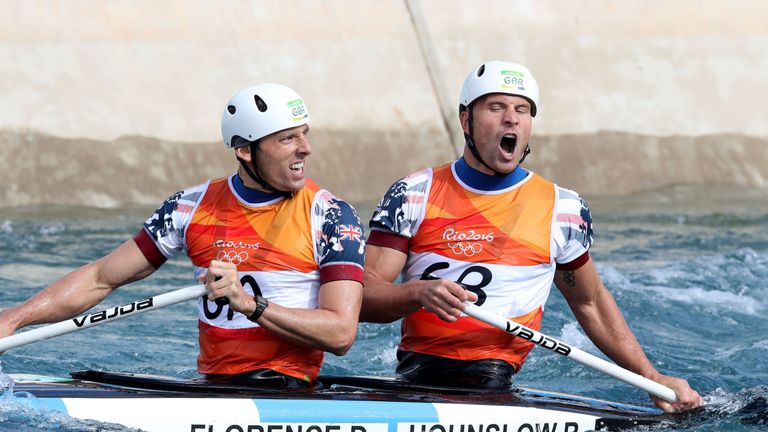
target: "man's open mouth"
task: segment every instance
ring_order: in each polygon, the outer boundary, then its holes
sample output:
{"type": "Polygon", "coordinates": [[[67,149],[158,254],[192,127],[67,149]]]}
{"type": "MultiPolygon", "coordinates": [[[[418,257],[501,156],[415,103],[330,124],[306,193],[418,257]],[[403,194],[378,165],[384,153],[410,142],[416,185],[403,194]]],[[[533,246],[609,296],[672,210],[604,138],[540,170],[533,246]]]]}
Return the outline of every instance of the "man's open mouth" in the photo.
{"type": "Polygon", "coordinates": [[[500,145],[503,151],[507,153],[513,153],[516,147],[517,143],[517,134],[510,134],[502,137],[501,142],[500,140],[500,145]]]}
{"type": "Polygon", "coordinates": [[[290,169],[294,171],[298,171],[302,170],[304,166],[304,162],[298,162],[290,165],[290,169]]]}

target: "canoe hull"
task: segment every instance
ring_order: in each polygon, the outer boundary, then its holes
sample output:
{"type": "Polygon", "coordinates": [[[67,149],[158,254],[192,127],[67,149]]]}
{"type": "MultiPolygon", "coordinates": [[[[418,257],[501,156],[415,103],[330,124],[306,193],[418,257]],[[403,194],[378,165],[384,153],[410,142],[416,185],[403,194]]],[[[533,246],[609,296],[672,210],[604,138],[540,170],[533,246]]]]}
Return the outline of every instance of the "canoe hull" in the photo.
{"type": "Polygon", "coordinates": [[[95,372],[73,374],[102,381],[14,375],[14,391],[33,394],[37,405],[78,418],[119,424],[148,431],[234,432],[577,432],[592,430],[619,430],[641,424],[657,423],[664,418],[657,410],[528,389],[512,393],[474,393],[452,389],[440,393],[430,388],[399,387],[397,381],[375,378],[356,378],[354,387],[342,379],[324,389],[311,391],[279,391],[215,385],[213,389],[198,382],[159,377],[95,372]]]}

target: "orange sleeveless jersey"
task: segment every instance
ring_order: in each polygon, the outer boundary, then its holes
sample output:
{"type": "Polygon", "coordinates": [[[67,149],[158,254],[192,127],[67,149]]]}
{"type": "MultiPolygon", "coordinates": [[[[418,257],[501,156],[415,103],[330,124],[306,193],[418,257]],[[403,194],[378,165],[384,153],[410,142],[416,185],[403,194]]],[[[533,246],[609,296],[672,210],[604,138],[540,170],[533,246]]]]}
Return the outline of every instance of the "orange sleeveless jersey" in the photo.
{"type": "MultiPolygon", "coordinates": [[[[515,188],[497,193],[475,192],[457,183],[450,164],[434,169],[429,180],[428,198],[414,235],[410,238],[408,259],[404,272],[404,279],[446,278],[465,284],[480,296],[476,304],[513,319],[533,329],[539,330],[544,306],[553,279],[555,264],[550,252],[556,192],[554,184],[532,173],[515,188]]],[[[434,314],[421,309],[403,319],[400,349],[461,360],[502,359],[519,369],[533,344],[465,316],[452,324],[441,320],[434,314]]],[[[421,199],[412,195],[405,199],[412,202],[421,199]]],[[[369,243],[374,244],[373,231],[369,243]]]]}
{"type": "MultiPolygon", "coordinates": [[[[362,262],[363,234],[357,216],[349,205],[342,202],[310,180],[289,199],[277,199],[263,204],[248,204],[232,191],[232,177],[215,180],[180,193],[169,199],[163,207],[173,207],[173,214],[162,207],[145,225],[145,229],[134,237],[140,248],[156,267],[183,246],[196,268],[196,274],[203,274],[212,259],[235,262],[244,288],[249,294],[258,293],[282,306],[298,308],[316,308],[319,288],[322,283],[331,280],[348,279],[362,281],[362,262]],[[323,232],[324,213],[331,210],[336,213],[336,222],[347,220],[348,225],[336,225],[337,237],[332,239],[323,232]],[[321,244],[334,246],[332,251],[323,248],[323,265],[318,250],[321,244]],[[332,260],[329,256],[349,254],[332,260]]],[[[199,344],[198,371],[205,374],[235,374],[260,369],[271,369],[286,375],[309,381],[316,377],[322,364],[323,351],[294,345],[279,338],[242,315],[201,297],[198,301],[199,317],[199,344]]]]}
{"type": "MultiPolygon", "coordinates": [[[[206,268],[212,259],[219,259],[232,253],[245,254],[246,259],[237,265],[240,276],[251,274],[258,281],[258,275],[250,272],[299,272],[310,276],[318,270],[313,251],[313,242],[310,230],[310,210],[314,196],[319,188],[311,181],[291,199],[281,201],[262,210],[252,209],[238,202],[225,179],[210,184],[189,225],[185,236],[188,254],[194,265],[206,268]]],[[[272,370],[301,379],[314,379],[318,373],[323,359],[323,352],[294,345],[278,338],[260,326],[251,327],[250,321],[240,314],[239,324],[248,327],[238,328],[225,318],[222,307],[201,298],[199,305],[206,320],[199,320],[200,353],[197,367],[202,374],[235,374],[262,368],[272,370]]],[[[268,285],[261,283],[258,289],[266,289],[268,285]]]]}

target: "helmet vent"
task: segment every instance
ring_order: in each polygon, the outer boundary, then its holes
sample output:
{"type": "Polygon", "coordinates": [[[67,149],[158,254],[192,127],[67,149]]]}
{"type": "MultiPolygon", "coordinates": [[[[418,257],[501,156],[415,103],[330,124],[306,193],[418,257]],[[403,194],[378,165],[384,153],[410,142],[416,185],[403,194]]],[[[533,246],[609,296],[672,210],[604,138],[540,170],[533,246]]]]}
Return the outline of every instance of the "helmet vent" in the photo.
{"type": "Polygon", "coordinates": [[[236,107],[233,105],[228,105],[227,110],[230,113],[228,114],[234,115],[236,111],[236,107]]]}
{"type": "Polygon", "coordinates": [[[484,64],[479,67],[477,72],[477,76],[480,77],[484,74],[485,69],[485,65],[484,64]]]}
{"type": "Polygon", "coordinates": [[[268,109],[267,105],[262,98],[258,95],[254,95],[254,100],[257,107],[260,112],[264,112],[268,109]]]}

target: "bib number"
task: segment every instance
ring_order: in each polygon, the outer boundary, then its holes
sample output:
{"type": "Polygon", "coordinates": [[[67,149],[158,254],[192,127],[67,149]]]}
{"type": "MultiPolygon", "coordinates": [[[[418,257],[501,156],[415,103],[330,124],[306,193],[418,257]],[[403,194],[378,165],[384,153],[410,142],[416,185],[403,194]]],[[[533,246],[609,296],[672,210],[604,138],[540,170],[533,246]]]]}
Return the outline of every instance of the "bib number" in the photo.
{"type": "MultiPolygon", "coordinates": [[[[203,313],[206,318],[212,320],[218,318],[222,313],[226,306],[227,311],[227,320],[230,321],[234,318],[234,311],[224,304],[219,304],[209,301],[206,295],[202,296],[203,302],[203,313]],[[209,306],[216,306],[213,310],[209,309],[209,306]]],[[[241,285],[245,288],[248,284],[254,292],[254,295],[262,295],[262,292],[254,277],[250,275],[246,275],[240,278],[241,285]]]]}

